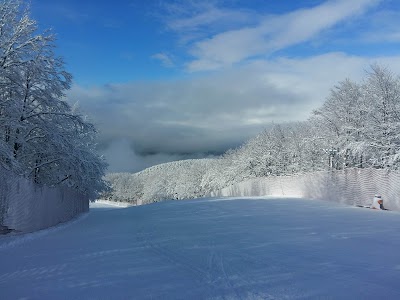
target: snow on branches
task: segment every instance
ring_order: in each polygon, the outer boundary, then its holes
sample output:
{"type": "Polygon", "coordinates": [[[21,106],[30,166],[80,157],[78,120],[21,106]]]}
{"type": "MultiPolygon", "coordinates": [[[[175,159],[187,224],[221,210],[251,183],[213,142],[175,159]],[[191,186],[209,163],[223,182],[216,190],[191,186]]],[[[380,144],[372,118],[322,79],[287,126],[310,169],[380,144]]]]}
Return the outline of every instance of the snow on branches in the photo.
{"type": "Polygon", "coordinates": [[[107,199],[115,201],[123,201],[137,204],[148,203],[171,199],[177,200],[201,197],[209,194],[216,183],[211,181],[216,178],[210,174],[215,171],[218,159],[193,159],[167,163],[154,166],[134,174],[124,173],[119,173],[107,174],[105,178],[110,184],[112,191],[103,195],[107,199]]]}
{"type": "Polygon", "coordinates": [[[72,77],[64,68],[64,61],[53,53],[55,37],[49,33],[37,34],[37,26],[36,21],[31,19],[29,13],[29,7],[25,6],[21,0],[6,0],[0,2],[0,165],[17,173],[33,180],[38,183],[52,186],[62,184],[75,188],[93,197],[105,188],[102,178],[106,166],[102,159],[95,153],[94,144],[96,130],[84,117],[74,112],[68,103],[64,101],[65,92],[70,88],[72,77]]]}
{"type": "Polygon", "coordinates": [[[341,82],[332,90],[330,95],[321,108],[314,112],[318,124],[331,136],[330,147],[338,149],[335,156],[337,168],[354,167],[366,167],[399,169],[400,139],[400,79],[385,68],[375,64],[370,69],[362,83],[355,83],[348,80],[341,82]]]}
{"type": "Polygon", "coordinates": [[[227,151],[221,158],[209,160],[197,160],[171,163],[153,167],[136,174],[111,174],[107,176],[114,190],[110,197],[115,200],[122,200],[151,202],[163,199],[190,198],[205,195],[250,178],[287,175],[334,169],[342,169],[354,167],[363,168],[369,167],[381,169],[400,169],[400,79],[382,66],[372,65],[364,80],[360,84],[347,79],[333,87],[330,94],[321,107],[315,110],[309,120],[302,122],[282,124],[273,124],[237,149],[227,151]]]}

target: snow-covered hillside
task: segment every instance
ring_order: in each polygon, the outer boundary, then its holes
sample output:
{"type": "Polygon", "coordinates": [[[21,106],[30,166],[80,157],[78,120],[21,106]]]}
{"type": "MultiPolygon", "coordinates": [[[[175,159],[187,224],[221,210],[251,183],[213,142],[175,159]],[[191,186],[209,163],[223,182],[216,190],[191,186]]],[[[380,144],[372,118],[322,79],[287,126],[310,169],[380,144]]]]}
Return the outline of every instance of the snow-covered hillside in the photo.
{"type": "Polygon", "coordinates": [[[400,226],[400,214],[396,212],[376,211],[328,202],[299,199],[229,198],[217,198],[182,201],[172,201],[128,208],[114,208],[104,204],[94,206],[89,214],[66,225],[33,234],[0,238],[0,293],[2,299],[400,299],[398,284],[400,277],[400,238],[397,231],[400,226]]]}
{"type": "Polygon", "coordinates": [[[141,204],[157,202],[167,199],[191,199],[201,197],[208,194],[214,189],[219,189],[228,186],[226,176],[221,176],[220,171],[215,171],[223,169],[224,160],[220,159],[190,159],[188,160],[176,161],[153,166],[137,173],[115,173],[107,174],[105,178],[109,183],[113,192],[103,195],[103,197],[114,201],[125,201],[134,204],[141,204]],[[219,173],[218,177],[213,173],[219,173]]]}

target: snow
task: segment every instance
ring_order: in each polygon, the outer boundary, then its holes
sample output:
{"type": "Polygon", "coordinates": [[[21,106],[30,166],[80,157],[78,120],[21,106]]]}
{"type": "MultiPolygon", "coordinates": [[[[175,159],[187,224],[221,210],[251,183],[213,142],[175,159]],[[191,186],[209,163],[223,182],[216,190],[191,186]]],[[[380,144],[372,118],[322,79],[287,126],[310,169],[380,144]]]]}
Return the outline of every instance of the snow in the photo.
{"type": "Polygon", "coordinates": [[[400,225],[400,213],[359,208],[331,202],[314,200],[257,197],[253,198],[215,198],[165,202],[135,207],[121,208],[101,203],[94,203],[89,213],[71,222],[33,234],[0,238],[0,298],[5,299],[322,299],[400,299],[398,284],[400,277],[400,237],[397,232],[400,225]]]}
{"type": "Polygon", "coordinates": [[[344,170],[313,172],[287,176],[272,176],[248,179],[215,191],[211,193],[211,196],[218,197],[249,197],[267,195],[276,197],[281,196],[325,200],[351,205],[365,205],[369,206],[373,203],[374,195],[379,194],[383,197],[385,207],[394,210],[400,211],[400,178],[400,173],[396,171],[390,171],[383,169],[376,169],[368,168],[364,169],[352,168],[348,168],[344,170]]]}
{"type": "Polygon", "coordinates": [[[135,206],[131,203],[125,202],[118,202],[106,200],[100,199],[101,200],[97,200],[93,203],[91,205],[92,208],[101,207],[105,207],[114,206],[124,208],[132,206],[135,206]]]}

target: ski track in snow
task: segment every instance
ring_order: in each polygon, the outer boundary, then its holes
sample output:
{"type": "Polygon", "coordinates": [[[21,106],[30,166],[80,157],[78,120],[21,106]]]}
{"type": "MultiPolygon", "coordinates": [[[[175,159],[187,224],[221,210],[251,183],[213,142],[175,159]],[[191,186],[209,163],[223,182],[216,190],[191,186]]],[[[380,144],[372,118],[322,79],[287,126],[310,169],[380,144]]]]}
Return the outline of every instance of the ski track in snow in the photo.
{"type": "MultiPolygon", "coordinates": [[[[71,220],[67,222],[61,223],[55,226],[35,232],[27,233],[13,233],[6,235],[0,236],[0,251],[3,249],[12,247],[26,242],[49,234],[66,228],[72,225],[85,219],[89,215],[86,213],[84,213],[71,220]]],[[[113,210],[117,208],[125,208],[129,205],[125,203],[120,204],[119,202],[115,204],[110,201],[105,201],[101,200],[90,204],[91,209],[96,208],[107,210],[113,210]]]]}
{"type": "Polygon", "coordinates": [[[398,284],[400,277],[400,238],[397,232],[400,222],[400,213],[366,210],[328,202],[299,199],[266,199],[258,198],[219,198],[184,201],[173,201],[123,209],[110,206],[104,203],[91,204],[91,212],[65,224],[35,233],[0,238],[0,299],[245,299],[400,299],[398,284]]]}
{"type": "Polygon", "coordinates": [[[61,223],[55,226],[35,232],[29,233],[19,233],[0,236],[0,250],[20,245],[34,239],[36,239],[44,236],[58,231],[66,228],[85,219],[87,217],[87,213],[78,216],[72,220],[64,223],[61,223]]]}

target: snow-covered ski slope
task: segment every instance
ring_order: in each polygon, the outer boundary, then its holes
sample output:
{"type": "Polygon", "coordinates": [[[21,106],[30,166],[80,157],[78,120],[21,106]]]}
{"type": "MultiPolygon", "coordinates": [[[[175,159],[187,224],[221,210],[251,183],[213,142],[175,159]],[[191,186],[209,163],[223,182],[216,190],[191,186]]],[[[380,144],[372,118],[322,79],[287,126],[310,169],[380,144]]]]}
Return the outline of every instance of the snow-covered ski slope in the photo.
{"type": "Polygon", "coordinates": [[[129,208],[114,208],[104,204],[92,207],[90,213],[66,225],[33,234],[0,238],[0,299],[257,299],[400,299],[400,213],[365,209],[329,202],[300,199],[230,198],[216,198],[185,201],[173,201],[129,208]]]}

